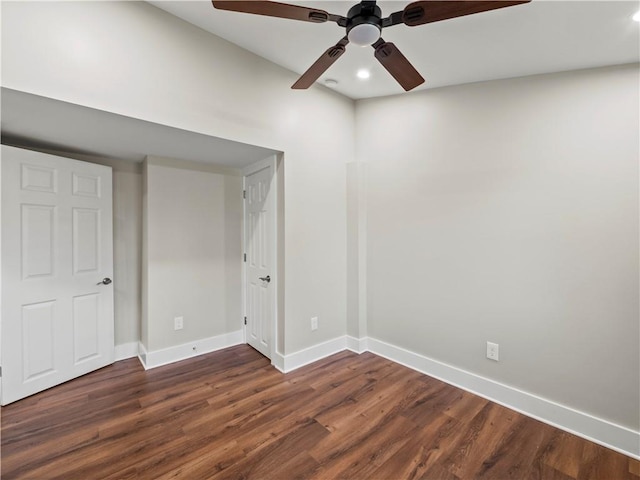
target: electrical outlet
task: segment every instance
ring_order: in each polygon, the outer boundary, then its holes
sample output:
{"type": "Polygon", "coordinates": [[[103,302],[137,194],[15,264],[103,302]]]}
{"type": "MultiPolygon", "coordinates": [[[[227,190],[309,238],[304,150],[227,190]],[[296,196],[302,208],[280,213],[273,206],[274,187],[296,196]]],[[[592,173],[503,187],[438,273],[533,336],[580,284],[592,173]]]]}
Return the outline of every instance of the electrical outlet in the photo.
{"type": "Polygon", "coordinates": [[[318,317],[312,317],[311,320],[311,330],[314,331],[318,329],[318,317]]]}
{"type": "Polygon", "coordinates": [[[184,325],[184,318],[181,316],[174,318],[174,330],[179,330],[183,329],[184,325]]]}
{"type": "Polygon", "coordinates": [[[487,346],[486,357],[497,362],[499,361],[499,345],[495,343],[489,342],[487,342],[487,346]]]}

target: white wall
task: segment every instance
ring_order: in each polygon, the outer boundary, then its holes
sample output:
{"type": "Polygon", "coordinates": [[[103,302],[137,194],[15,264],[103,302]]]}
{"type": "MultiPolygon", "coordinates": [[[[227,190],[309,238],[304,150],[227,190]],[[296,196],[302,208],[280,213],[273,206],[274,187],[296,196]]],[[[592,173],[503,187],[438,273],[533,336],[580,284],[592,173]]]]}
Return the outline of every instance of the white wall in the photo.
{"type": "Polygon", "coordinates": [[[241,305],[242,179],[240,172],[233,174],[220,174],[217,168],[177,161],[148,157],[146,161],[146,180],[147,188],[145,200],[146,256],[145,288],[146,310],[145,322],[148,337],[143,344],[148,352],[237,331],[242,329],[241,305]],[[174,316],[184,318],[184,329],[174,331],[174,316]]]}
{"type": "Polygon", "coordinates": [[[3,2],[2,7],[2,86],[154,122],[283,151],[285,204],[284,208],[285,290],[284,297],[285,333],[283,353],[292,352],[346,333],[346,163],[354,157],[354,103],[322,87],[314,87],[307,91],[291,91],[290,86],[298,76],[144,3],[132,2],[3,2]],[[316,314],[320,319],[320,329],[311,333],[309,319],[316,314]]]}
{"type": "Polygon", "coordinates": [[[357,102],[357,135],[359,158],[367,163],[367,299],[369,336],[563,404],[637,431],[640,423],[638,168],[640,135],[638,65],[633,65],[443,88],[397,97],[357,102]],[[486,340],[500,344],[500,363],[485,359],[486,340]]]}
{"type": "Polygon", "coordinates": [[[128,168],[124,166],[113,168],[113,219],[114,241],[114,307],[115,329],[115,345],[122,345],[140,341],[140,308],[141,282],[142,184],[140,169],[138,165],[133,165],[128,168]]]}

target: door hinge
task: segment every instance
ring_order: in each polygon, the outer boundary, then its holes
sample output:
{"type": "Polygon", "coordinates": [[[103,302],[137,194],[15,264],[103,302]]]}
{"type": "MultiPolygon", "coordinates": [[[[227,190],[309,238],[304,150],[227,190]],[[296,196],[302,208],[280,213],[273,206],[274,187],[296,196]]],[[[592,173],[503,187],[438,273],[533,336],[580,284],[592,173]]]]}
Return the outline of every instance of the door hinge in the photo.
{"type": "Polygon", "coordinates": [[[243,255],[243,261],[246,262],[247,260],[247,256],[245,252],[243,255]]]}
{"type": "Polygon", "coordinates": [[[246,190],[243,190],[243,199],[246,199],[246,190]]]}
{"type": "Polygon", "coordinates": [[[245,315],[244,320],[244,325],[247,325],[247,318],[245,315]]]}

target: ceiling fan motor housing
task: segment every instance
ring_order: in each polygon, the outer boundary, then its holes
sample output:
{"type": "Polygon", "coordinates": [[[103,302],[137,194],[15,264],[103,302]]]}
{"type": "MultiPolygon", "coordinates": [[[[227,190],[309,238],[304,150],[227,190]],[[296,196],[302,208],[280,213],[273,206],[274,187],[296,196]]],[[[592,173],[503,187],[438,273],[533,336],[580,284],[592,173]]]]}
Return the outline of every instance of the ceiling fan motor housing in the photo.
{"type": "Polygon", "coordinates": [[[380,38],[382,25],[381,16],[381,9],[373,2],[367,2],[365,1],[352,7],[347,14],[348,20],[346,29],[348,38],[351,43],[362,46],[367,46],[372,44],[380,38]]]}

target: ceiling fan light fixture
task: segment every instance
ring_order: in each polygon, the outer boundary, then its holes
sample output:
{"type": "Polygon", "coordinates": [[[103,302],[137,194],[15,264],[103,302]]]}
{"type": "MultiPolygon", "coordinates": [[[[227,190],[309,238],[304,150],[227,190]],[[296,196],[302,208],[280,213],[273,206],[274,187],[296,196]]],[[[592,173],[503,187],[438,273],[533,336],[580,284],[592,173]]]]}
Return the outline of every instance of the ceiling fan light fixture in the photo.
{"type": "Polygon", "coordinates": [[[359,46],[369,46],[378,40],[381,35],[380,27],[374,24],[368,23],[362,23],[351,28],[348,33],[349,42],[359,46]]]}
{"type": "MultiPolygon", "coordinates": [[[[323,10],[274,1],[211,0],[214,8],[224,10],[317,23],[334,22],[339,26],[346,29],[346,35],[334,45],[330,47],[314,62],[290,88],[298,90],[307,89],[321,77],[345,52],[350,43],[361,46],[371,45],[374,50],[374,57],[400,85],[406,92],[422,84],[425,80],[410,62],[392,42],[386,42],[381,36],[382,29],[400,24],[412,27],[507,7],[528,3],[533,0],[515,0],[501,1],[485,0],[467,1],[415,0],[403,9],[392,13],[388,17],[383,17],[381,8],[376,4],[376,0],[361,0],[349,9],[346,16],[331,14],[323,10]]],[[[362,79],[368,78],[368,72],[365,77],[359,72],[358,76],[362,79]]]]}

